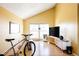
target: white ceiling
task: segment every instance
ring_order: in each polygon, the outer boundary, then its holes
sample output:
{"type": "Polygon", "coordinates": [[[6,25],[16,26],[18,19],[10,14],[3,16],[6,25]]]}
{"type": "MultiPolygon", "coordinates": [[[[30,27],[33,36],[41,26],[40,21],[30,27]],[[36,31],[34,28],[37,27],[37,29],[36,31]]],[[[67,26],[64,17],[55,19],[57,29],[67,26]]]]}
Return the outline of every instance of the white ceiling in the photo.
{"type": "Polygon", "coordinates": [[[0,6],[5,8],[16,15],[24,19],[27,18],[28,18],[37,14],[45,11],[49,9],[54,7],[55,5],[55,3],[0,3],[0,6]]]}

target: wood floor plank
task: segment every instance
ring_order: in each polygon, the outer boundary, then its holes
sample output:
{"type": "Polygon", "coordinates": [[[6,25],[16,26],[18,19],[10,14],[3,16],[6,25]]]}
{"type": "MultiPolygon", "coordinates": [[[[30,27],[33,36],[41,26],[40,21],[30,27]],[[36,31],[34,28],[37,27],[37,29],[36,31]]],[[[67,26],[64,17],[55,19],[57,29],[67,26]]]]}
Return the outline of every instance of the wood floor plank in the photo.
{"type": "Polygon", "coordinates": [[[49,42],[38,41],[34,43],[36,44],[36,51],[34,56],[69,56],[69,55],[65,53],[57,47],[55,45],[51,44],[47,43],[49,42]]]}
{"type": "MultiPolygon", "coordinates": [[[[44,41],[34,41],[36,45],[36,52],[35,52],[34,56],[71,56],[66,53],[64,53],[62,50],[59,49],[58,47],[56,47],[54,44],[51,44],[47,42],[44,42],[44,41]]],[[[23,56],[23,52],[22,52],[22,54],[20,54],[20,56],[23,56]]],[[[12,53],[14,53],[11,51],[10,55],[12,53]]],[[[22,51],[23,51],[23,50],[22,51]]]]}

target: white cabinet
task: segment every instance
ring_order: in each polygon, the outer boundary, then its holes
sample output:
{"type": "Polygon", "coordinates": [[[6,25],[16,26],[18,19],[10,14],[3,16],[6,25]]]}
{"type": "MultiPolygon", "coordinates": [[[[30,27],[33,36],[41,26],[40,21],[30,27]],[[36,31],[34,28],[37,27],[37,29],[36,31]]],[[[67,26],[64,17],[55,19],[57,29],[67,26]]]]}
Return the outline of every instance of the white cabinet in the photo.
{"type": "Polygon", "coordinates": [[[50,39],[49,43],[51,41],[53,43],[58,47],[63,50],[67,50],[66,49],[67,46],[71,46],[71,42],[63,40],[58,39],[60,38],[55,37],[51,36],[53,37],[49,36],[53,39],[50,39]]]}
{"type": "Polygon", "coordinates": [[[71,42],[63,40],[61,40],[58,38],[56,38],[55,41],[57,43],[55,43],[60,49],[65,50],[66,50],[67,45],[68,46],[71,46],[71,42]]]}

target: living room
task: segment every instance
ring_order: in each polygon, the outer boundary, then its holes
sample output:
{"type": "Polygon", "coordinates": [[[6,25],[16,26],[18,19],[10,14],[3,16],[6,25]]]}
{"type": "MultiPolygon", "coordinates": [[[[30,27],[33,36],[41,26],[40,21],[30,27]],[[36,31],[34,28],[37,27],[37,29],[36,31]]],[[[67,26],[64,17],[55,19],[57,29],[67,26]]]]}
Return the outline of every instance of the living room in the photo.
{"type": "MultiPolygon", "coordinates": [[[[78,41],[79,38],[78,35],[79,34],[78,27],[79,22],[77,16],[78,18],[78,9],[79,7],[77,3],[64,3],[54,4],[50,3],[48,4],[49,6],[52,5],[50,8],[45,10],[41,12],[30,16],[31,17],[26,17],[28,15],[24,14],[27,15],[24,17],[26,18],[22,18],[17,15],[14,13],[8,10],[7,8],[9,8],[14,5],[15,8],[17,8],[13,10],[17,10],[18,12],[18,9],[21,13],[22,15],[23,11],[22,13],[21,10],[15,6],[22,7],[20,6],[24,4],[19,4],[18,6],[18,3],[14,4],[8,4],[2,3],[4,4],[0,4],[1,8],[0,6],[0,29],[1,27],[0,32],[0,41],[1,39],[0,44],[0,53],[4,53],[10,46],[11,45],[4,40],[7,38],[14,38],[17,40],[13,41],[14,44],[18,42],[20,42],[18,41],[22,39],[22,38],[21,34],[26,33],[30,33],[30,29],[29,31],[30,27],[29,29],[30,24],[48,24],[50,28],[51,27],[54,27],[59,26],[60,28],[60,35],[62,35],[66,41],[67,40],[68,40],[72,42],[71,44],[72,48],[72,53],[75,55],[79,55],[79,51],[77,50],[79,50],[78,43],[79,39],[78,41]],[[16,34],[10,34],[9,31],[9,22],[13,22],[19,24],[20,26],[20,32],[16,34]]],[[[29,6],[31,5],[33,7],[37,7],[39,6],[38,10],[39,8],[41,11],[40,5],[43,5],[44,3],[33,4],[29,3],[28,5],[26,2],[26,6],[30,7],[29,6]]],[[[32,11],[32,13],[35,12],[37,11],[32,11]]]]}

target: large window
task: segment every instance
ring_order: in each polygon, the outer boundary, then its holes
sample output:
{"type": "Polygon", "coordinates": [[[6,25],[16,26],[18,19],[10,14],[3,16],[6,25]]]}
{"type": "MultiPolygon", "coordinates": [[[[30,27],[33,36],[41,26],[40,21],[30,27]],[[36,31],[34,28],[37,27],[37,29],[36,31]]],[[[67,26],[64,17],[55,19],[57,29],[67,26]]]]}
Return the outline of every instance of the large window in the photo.
{"type": "Polygon", "coordinates": [[[18,24],[13,22],[9,22],[9,34],[19,33],[20,31],[20,25],[18,24]]]}

